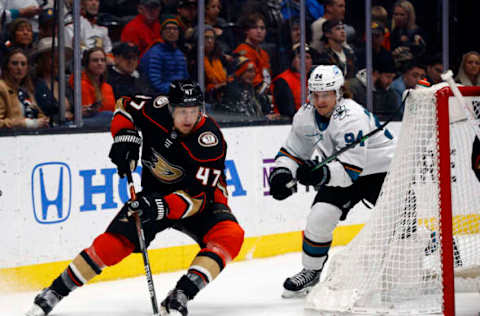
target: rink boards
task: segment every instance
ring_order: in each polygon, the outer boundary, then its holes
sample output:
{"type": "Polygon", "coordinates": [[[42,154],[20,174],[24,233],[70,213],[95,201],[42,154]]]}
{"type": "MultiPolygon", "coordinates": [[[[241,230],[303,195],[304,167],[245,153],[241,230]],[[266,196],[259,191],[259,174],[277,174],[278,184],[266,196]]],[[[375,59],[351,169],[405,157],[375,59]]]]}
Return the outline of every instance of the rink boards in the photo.
{"type": "MultiPolygon", "coordinates": [[[[92,240],[104,230],[128,197],[126,183],[117,176],[115,167],[107,157],[112,138],[108,132],[83,134],[0,137],[0,176],[0,221],[2,225],[0,267],[0,292],[38,289],[49,284],[66,266],[77,253],[91,244],[92,240]]],[[[265,257],[301,250],[301,233],[315,193],[302,186],[297,194],[281,202],[275,201],[269,196],[267,178],[275,156],[288,134],[290,125],[274,126],[223,128],[228,145],[226,172],[231,207],[246,233],[246,239],[237,260],[265,257]]],[[[187,267],[199,248],[187,237],[173,230],[160,233],[148,249],[153,273],[178,270],[187,267]]],[[[335,232],[333,245],[345,245],[356,235],[370,214],[369,210],[359,204],[335,232]]],[[[109,280],[140,275],[144,273],[141,255],[132,255],[116,266],[107,269],[93,281],[109,280]]],[[[139,190],[141,166],[133,174],[139,190]]],[[[389,128],[398,134],[399,123],[391,123],[389,128]]]]}

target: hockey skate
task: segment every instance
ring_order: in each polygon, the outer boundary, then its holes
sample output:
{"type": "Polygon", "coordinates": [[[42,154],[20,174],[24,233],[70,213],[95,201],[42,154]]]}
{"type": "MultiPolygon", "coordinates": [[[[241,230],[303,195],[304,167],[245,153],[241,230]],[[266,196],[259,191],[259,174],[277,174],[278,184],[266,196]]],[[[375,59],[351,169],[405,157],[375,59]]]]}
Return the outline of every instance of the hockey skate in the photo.
{"type": "Polygon", "coordinates": [[[188,311],[187,306],[188,299],[186,295],[182,290],[178,289],[173,289],[175,290],[170,291],[167,297],[162,301],[160,315],[165,316],[169,315],[170,316],[174,315],[175,316],[184,316],[188,315],[188,311]]]}
{"type": "Polygon", "coordinates": [[[286,279],[283,285],[284,289],[282,296],[283,298],[302,297],[307,295],[312,287],[319,282],[320,274],[321,270],[310,270],[305,268],[298,273],[293,276],[286,279]]]}
{"type": "Polygon", "coordinates": [[[35,297],[33,306],[27,311],[26,316],[44,316],[48,315],[57,304],[63,297],[50,288],[45,288],[35,297]]]}

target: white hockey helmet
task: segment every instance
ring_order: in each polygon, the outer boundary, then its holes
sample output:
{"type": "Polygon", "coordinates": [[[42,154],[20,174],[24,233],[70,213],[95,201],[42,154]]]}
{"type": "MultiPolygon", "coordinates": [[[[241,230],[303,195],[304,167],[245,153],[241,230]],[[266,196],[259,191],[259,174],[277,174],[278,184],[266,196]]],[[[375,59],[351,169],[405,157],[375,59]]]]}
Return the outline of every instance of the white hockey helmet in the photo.
{"type": "Polygon", "coordinates": [[[318,65],[312,72],[310,76],[308,81],[308,85],[309,93],[323,91],[336,91],[337,100],[341,99],[340,91],[344,83],[344,77],[341,70],[335,65],[318,65]]]}

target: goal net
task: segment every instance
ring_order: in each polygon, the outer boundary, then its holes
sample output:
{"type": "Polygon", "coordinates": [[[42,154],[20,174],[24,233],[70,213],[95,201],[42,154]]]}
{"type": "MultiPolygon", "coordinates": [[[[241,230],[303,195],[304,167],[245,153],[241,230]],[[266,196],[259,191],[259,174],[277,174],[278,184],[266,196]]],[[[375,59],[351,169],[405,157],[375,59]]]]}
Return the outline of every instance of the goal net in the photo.
{"type": "MultiPolygon", "coordinates": [[[[306,308],[324,311],[323,315],[364,314],[369,315],[420,315],[435,314],[454,315],[454,288],[461,291],[480,291],[480,184],[472,169],[472,147],[475,136],[473,124],[479,124],[479,120],[469,122],[462,106],[457,103],[448,87],[435,87],[412,90],[406,102],[400,136],[394,157],[377,203],[369,220],[359,234],[343,250],[332,256],[324,275],[324,280],[317,285],[307,297],[306,308]]],[[[465,87],[460,89],[468,105],[478,115],[480,111],[480,87],[465,87]]]]}

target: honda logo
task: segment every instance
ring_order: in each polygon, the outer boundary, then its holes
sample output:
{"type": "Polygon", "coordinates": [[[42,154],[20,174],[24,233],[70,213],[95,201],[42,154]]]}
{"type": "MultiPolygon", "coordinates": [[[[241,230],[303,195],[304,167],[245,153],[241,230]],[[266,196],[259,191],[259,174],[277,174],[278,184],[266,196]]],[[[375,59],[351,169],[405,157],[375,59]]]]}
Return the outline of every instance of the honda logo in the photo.
{"type": "Polygon", "coordinates": [[[32,200],[35,219],[41,224],[50,224],[59,223],[67,220],[70,215],[71,205],[71,196],[72,192],[71,183],[71,172],[69,166],[62,162],[47,162],[36,165],[33,169],[31,180],[32,200]]]}

